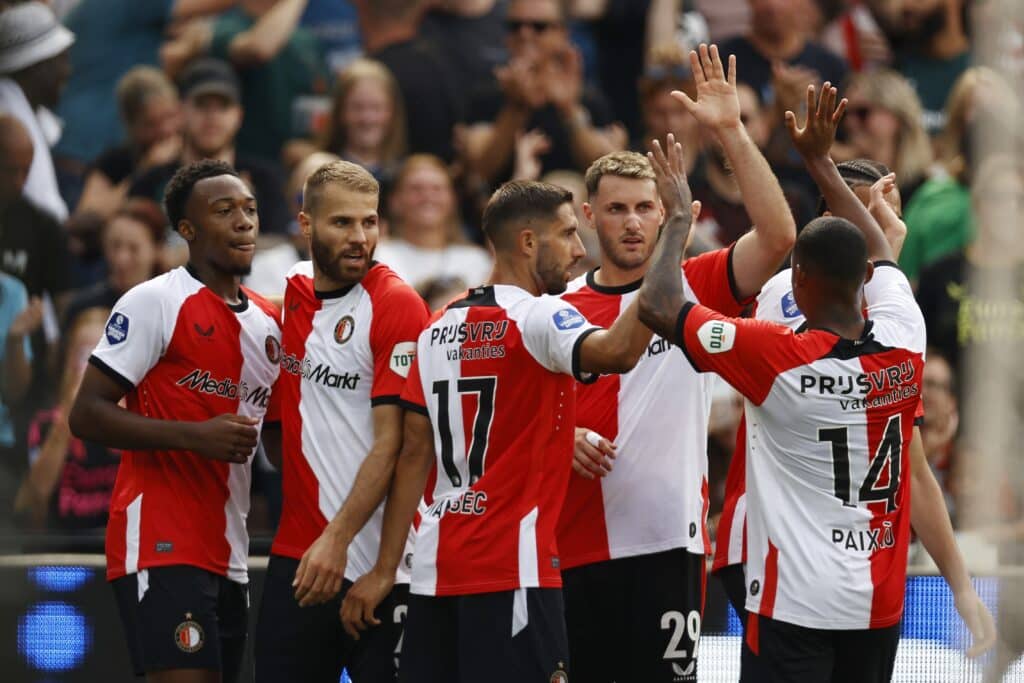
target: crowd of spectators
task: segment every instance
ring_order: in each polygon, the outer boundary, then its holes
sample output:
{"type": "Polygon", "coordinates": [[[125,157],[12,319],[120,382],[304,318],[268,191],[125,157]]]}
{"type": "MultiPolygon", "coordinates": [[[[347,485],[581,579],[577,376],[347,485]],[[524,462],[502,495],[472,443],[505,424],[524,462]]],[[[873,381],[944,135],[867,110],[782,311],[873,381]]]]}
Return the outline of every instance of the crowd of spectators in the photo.
{"type": "MultiPolygon", "coordinates": [[[[248,285],[269,295],[279,292],[284,272],[308,253],[295,219],[305,175],[330,158],[360,163],[382,182],[383,237],[376,256],[403,276],[436,308],[460,290],[487,280],[492,261],[480,230],[481,207],[497,184],[512,178],[548,179],[572,189],[585,227],[583,172],[596,157],[672,133],[683,142],[694,198],[703,201],[693,250],[729,245],[751,227],[726,158],[669,90],[694,91],[686,53],[700,41],[712,39],[738,60],[743,123],[780,178],[799,226],[818,212],[817,193],[785,136],[782,112],[801,109],[808,83],[833,82],[850,101],[834,158],[873,158],[896,172],[908,234],[900,263],[916,286],[932,343],[925,378],[925,446],[960,522],[971,457],[982,457],[983,444],[962,445],[960,416],[969,351],[1024,340],[1024,255],[1020,233],[1024,178],[1020,141],[1021,93],[1013,87],[1024,73],[1024,26],[1005,0],[235,0],[54,0],[48,3],[0,0],[0,338],[0,453],[4,499],[12,501],[18,523],[34,528],[101,529],[118,454],[71,437],[65,417],[90,347],[101,333],[105,312],[131,286],[182,263],[186,252],[167,227],[160,205],[164,186],[179,165],[207,157],[233,163],[257,196],[262,240],[248,285]],[[1015,17],[985,39],[1001,58],[995,69],[972,62],[971,26],[1004,6],[1015,17]],[[995,294],[971,286],[978,271],[1004,276],[1008,285],[995,294]],[[999,140],[999,153],[982,158],[979,130],[999,140]]],[[[720,490],[731,451],[738,412],[735,396],[722,390],[712,424],[712,490],[720,490]]],[[[1024,502],[1007,497],[1005,521],[1021,520],[1024,502]]],[[[592,247],[580,270],[597,265],[593,236],[582,230],[592,247]]],[[[253,529],[268,531],[274,520],[256,514],[253,529]]]]}

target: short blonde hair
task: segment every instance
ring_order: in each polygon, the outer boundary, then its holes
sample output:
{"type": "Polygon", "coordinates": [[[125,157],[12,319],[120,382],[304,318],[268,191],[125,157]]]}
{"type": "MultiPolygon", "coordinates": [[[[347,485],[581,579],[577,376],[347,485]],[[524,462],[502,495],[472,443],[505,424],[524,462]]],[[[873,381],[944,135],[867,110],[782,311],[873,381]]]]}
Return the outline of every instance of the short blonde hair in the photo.
{"type": "Polygon", "coordinates": [[[116,97],[121,120],[130,126],[134,124],[142,114],[147,103],[152,97],[161,96],[177,101],[178,93],[173,84],[163,71],[153,66],[140,65],[132,68],[121,77],[116,86],[116,97]]]}
{"type": "Polygon", "coordinates": [[[607,154],[594,161],[587,170],[584,178],[584,182],[589,196],[594,196],[597,192],[601,179],[606,175],[637,179],[646,179],[655,180],[655,175],[652,167],[646,155],[631,151],[619,151],[607,154]]]}
{"type": "Polygon", "coordinates": [[[320,190],[330,184],[336,184],[355,192],[370,194],[379,194],[380,186],[377,180],[366,170],[360,165],[341,160],[325,163],[309,175],[303,186],[303,211],[308,213],[314,209],[320,190]]]}

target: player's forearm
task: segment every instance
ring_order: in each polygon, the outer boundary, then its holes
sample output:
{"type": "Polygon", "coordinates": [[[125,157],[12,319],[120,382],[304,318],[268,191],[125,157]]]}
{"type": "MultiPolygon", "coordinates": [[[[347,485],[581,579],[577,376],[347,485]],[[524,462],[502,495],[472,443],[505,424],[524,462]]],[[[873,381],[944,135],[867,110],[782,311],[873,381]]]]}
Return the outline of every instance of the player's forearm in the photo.
{"type": "Polygon", "coordinates": [[[689,212],[672,215],[666,221],[652,257],[651,264],[637,298],[639,320],[661,337],[671,340],[680,309],[685,302],[680,269],[685,245],[691,228],[692,218],[689,212]]]}
{"type": "Polygon", "coordinates": [[[925,457],[919,429],[915,428],[911,448],[911,524],[926,550],[949,585],[954,594],[973,589],[962,555],[956,543],[949,515],[940,487],[931,470],[925,457]]]}
{"type": "Polygon", "coordinates": [[[342,507],[328,525],[327,532],[336,534],[347,545],[362,529],[385,498],[394,476],[399,444],[375,445],[360,467],[350,493],[342,507]]]}
{"type": "Polygon", "coordinates": [[[423,456],[407,457],[403,455],[397,464],[394,478],[384,511],[381,543],[376,568],[386,574],[391,575],[396,571],[401,560],[407,538],[433,462],[433,457],[423,456]]]}
{"type": "Polygon", "coordinates": [[[789,206],[778,180],[764,156],[750,137],[744,127],[740,126],[718,130],[718,138],[729,161],[740,190],[743,202],[753,226],[753,234],[757,241],[757,248],[751,263],[741,270],[749,271],[744,274],[738,267],[736,275],[744,297],[757,292],[763,284],[777,269],[794,244],[796,237],[796,225],[789,206]],[[752,280],[749,284],[739,281],[741,277],[752,280]]]}
{"type": "Polygon", "coordinates": [[[193,423],[150,418],[135,414],[104,398],[80,393],[72,409],[69,420],[72,433],[79,438],[112,448],[130,450],[190,450],[194,448],[193,423]]]}
{"type": "Polygon", "coordinates": [[[616,320],[611,327],[588,336],[583,342],[580,354],[580,369],[585,372],[597,374],[624,373],[633,369],[648,346],[652,335],[651,329],[640,322],[638,314],[638,305],[635,300],[616,320]]]}
{"type": "Polygon", "coordinates": [[[821,192],[832,215],[849,220],[862,231],[866,241],[869,259],[873,261],[881,260],[892,261],[893,255],[892,250],[879,224],[842,178],[834,162],[827,155],[819,158],[804,160],[809,173],[821,192]]]}

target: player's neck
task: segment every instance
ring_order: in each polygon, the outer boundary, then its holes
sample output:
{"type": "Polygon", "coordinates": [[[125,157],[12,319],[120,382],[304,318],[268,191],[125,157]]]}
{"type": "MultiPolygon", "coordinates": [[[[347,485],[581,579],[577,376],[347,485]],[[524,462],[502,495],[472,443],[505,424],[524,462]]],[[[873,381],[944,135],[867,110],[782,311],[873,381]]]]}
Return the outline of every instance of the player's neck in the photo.
{"type": "Polygon", "coordinates": [[[525,290],[535,296],[540,296],[543,292],[540,284],[534,276],[532,271],[527,263],[510,263],[498,255],[491,278],[490,284],[515,286],[525,290]]]}
{"type": "Polygon", "coordinates": [[[242,302],[241,285],[241,278],[236,275],[227,274],[200,260],[194,260],[190,259],[187,266],[191,274],[205,286],[219,296],[229,305],[236,305],[242,302]]]}
{"type": "Polygon", "coordinates": [[[646,261],[636,268],[628,269],[624,269],[617,266],[608,259],[603,257],[601,266],[594,272],[594,282],[603,287],[619,287],[635,283],[644,277],[648,269],[650,261],[646,261]]]}
{"type": "Polygon", "coordinates": [[[832,304],[825,303],[817,310],[807,313],[806,317],[809,329],[822,329],[830,331],[845,339],[855,340],[860,339],[863,334],[865,322],[860,306],[852,303],[832,304]]]}

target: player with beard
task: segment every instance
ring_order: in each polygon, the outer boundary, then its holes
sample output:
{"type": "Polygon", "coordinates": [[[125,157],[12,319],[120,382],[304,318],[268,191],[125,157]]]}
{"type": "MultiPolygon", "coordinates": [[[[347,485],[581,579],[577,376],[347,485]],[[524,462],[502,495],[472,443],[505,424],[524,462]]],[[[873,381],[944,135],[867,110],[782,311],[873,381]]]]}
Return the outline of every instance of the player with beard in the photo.
{"type": "Polygon", "coordinates": [[[584,254],[570,192],[546,183],[515,181],[498,188],[485,209],[482,223],[497,257],[492,284],[471,290],[442,310],[419,336],[415,362],[402,396],[406,411],[403,446],[385,513],[380,553],[375,568],[348,593],[341,613],[347,626],[358,630],[392,586],[407,532],[422,496],[426,505],[418,525],[400,676],[402,681],[565,681],[568,659],[555,528],[571,470],[575,401],[574,378],[592,382],[596,373],[629,371],[649,344],[650,333],[638,323],[634,304],[605,331],[593,325],[569,303],[548,295],[564,292],[573,266],[584,254]]]}
{"type": "MultiPolygon", "coordinates": [[[[312,260],[296,264],[288,275],[284,300],[280,390],[282,433],[283,510],[268,567],[256,636],[256,681],[274,682],[287,680],[337,683],[343,667],[358,681],[394,681],[408,586],[397,585],[378,610],[381,624],[357,640],[344,634],[339,616],[341,600],[352,581],[370,570],[377,556],[384,499],[390,485],[401,441],[402,411],[398,400],[413,360],[416,339],[430,315],[423,300],[388,267],[372,260],[379,233],[379,184],[364,168],[349,162],[334,161],[317,168],[305,181],[300,225],[310,244],[312,260]]],[[[408,584],[407,573],[397,583],[408,584]]]]}
{"type": "MultiPolygon", "coordinates": [[[[657,336],[633,371],[578,387],[574,470],[558,529],[571,657],[577,676],[586,681],[680,681],[697,679],[696,654],[704,602],[705,554],[711,551],[706,524],[708,506],[707,433],[711,402],[711,376],[697,373],[668,341],[657,336]],[[609,638],[617,647],[604,646],[609,638]]],[[[741,121],[734,60],[726,73],[715,46],[703,45],[691,58],[698,99],[683,102],[705,129],[713,133],[733,168],[754,228],[729,247],[685,260],[678,276],[691,297],[726,315],[737,315],[782,263],[795,238],[795,224],[777,180],[741,121]]],[[[637,298],[665,216],[649,159],[632,151],[602,156],[586,173],[590,201],[583,207],[601,243],[602,267],[574,280],[563,297],[596,324],[608,324],[637,298]]]]}
{"type": "Polygon", "coordinates": [[[106,541],[107,577],[114,589],[136,673],[154,683],[207,683],[236,681],[241,668],[247,636],[248,614],[246,516],[249,508],[250,460],[278,373],[280,331],[275,308],[239,284],[251,266],[259,223],[254,196],[232,167],[220,161],[202,161],[180,168],[168,185],[164,202],[170,222],[189,246],[189,263],[131,289],[115,304],[103,337],[93,353],[69,419],[75,436],[123,451],[111,502],[106,541]]]}

